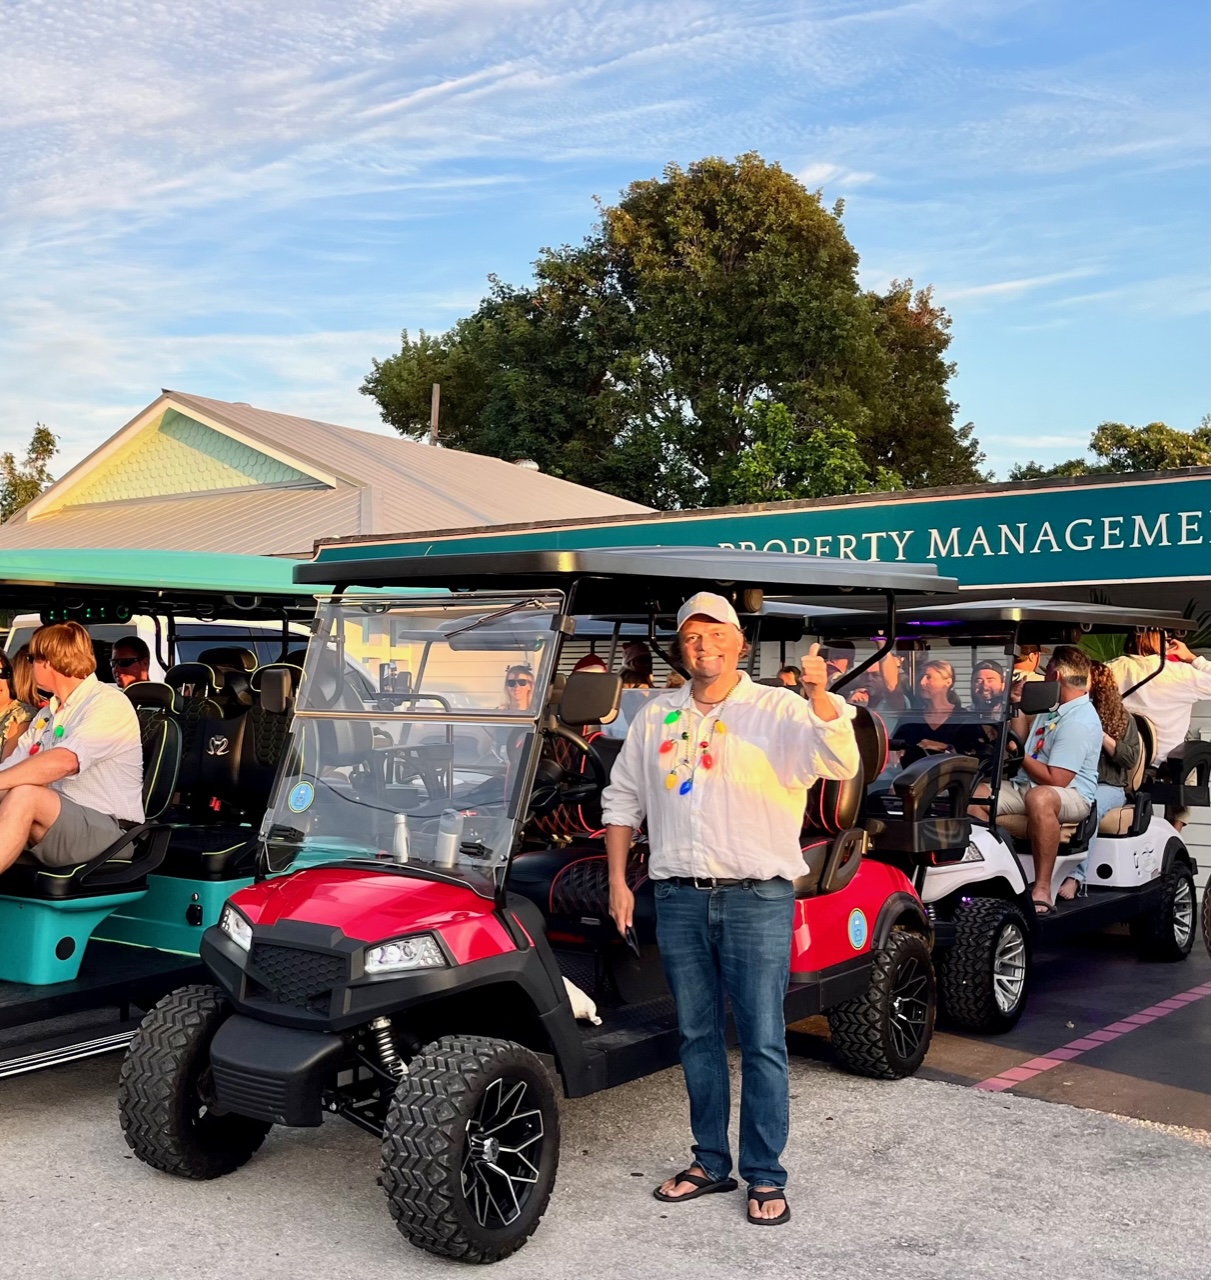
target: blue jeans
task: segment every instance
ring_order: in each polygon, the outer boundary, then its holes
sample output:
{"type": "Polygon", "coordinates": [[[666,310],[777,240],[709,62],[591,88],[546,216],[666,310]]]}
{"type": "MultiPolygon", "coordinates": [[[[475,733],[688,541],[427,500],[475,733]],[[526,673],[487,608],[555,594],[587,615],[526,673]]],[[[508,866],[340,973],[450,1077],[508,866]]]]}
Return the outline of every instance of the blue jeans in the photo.
{"type": "Polygon", "coordinates": [[[785,1187],[787,1174],[780,1162],[789,1129],[789,1080],[783,1004],[788,983],[795,901],[791,881],[778,879],[707,890],[660,880],[654,882],[658,941],[664,970],[676,1004],[680,1036],[680,1054],[689,1096],[694,1159],[713,1181],[731,1175],[732,1159],[729,1143],[730,1083],[726,1041],[726,999],[730,1000],[742,1061],[739,1175],[749,1186],[785,1187]]]}

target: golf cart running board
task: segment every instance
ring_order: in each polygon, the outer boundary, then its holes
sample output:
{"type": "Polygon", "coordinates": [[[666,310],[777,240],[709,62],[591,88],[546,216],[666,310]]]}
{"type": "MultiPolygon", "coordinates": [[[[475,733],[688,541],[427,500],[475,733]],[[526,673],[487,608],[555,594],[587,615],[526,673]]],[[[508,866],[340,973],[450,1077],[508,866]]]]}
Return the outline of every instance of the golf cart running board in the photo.
{"type": "Polygon", "coordinates": [[[81,1032],[67,1033],[0,1049],[0,1079],[16,1076],[108,1053],[125,1050],[138,1027],[140,1019],[132,1018],[116,1025],[111,1031],[84,1040],[80,1039],[81,1032]]]}
{"type": "Polygon", "coordinates": [[[1130,919],[1155,907],[1161,898],[1161,880],[1156,880],[1138,889],[1101,889],[1091,886],[1086,893],[1070,901],[1056,899],[1056,914],[1038,918],[1036,923],[1040,936],[1049,942],[1098,930],[1130,919]]]}

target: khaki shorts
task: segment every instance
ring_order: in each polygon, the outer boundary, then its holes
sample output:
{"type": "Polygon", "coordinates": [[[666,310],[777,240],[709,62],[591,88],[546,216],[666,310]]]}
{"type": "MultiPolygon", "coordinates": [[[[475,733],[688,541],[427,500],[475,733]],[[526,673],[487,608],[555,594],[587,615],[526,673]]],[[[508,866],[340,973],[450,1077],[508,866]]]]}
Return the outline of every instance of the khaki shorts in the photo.
{"type": "MultiPolygon", "coordinates": [[[[1055,792],[1060,801],[1059,819],[1062,824],[1078,823],[1087,816],[1091,803],[1073,788],[1048,787],[1038,789],[1046,789],[1055,792]]],[[[1001,815],[1022,814],[1026,813],[1024,791],[1011,783],[1003,783],[998,794],[997,812],[1001,815]]]]}
{"type": "Polygon", "coordinates": [[[114,817],[86,807],[60,794],[60,814],[40,843],[29,845],[29,852],[45,865],[53,867],[70,866],[85,862],[99,855],[117,841],[126,828],[114,817]]]}

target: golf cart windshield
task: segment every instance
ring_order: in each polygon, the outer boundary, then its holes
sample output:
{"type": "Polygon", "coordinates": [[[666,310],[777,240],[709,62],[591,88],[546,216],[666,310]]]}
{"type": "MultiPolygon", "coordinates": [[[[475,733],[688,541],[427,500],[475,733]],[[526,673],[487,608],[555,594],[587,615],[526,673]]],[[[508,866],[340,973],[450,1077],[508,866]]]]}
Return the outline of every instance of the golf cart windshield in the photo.
{"type": "Polygon", "coordinates": [[[854,677],[846,678],[885,645],[885,636],[853,631],[826,637],[832,687],[854,705],[865,706],[885,723],[889,748],[882,773],[870,782],[872,793],[894,803],[892,783],[901,770],[923,758],[950,754],[974,757],[980,764],[980,780],[995,788],[1005,737],[1008,697],[1013,678],[1012,627],[984,634],[952,634],[943,622],[935,626],[912,623],[900,626],[894,647],[854,677]]]}
{"type": "Polygon", "coordinates": [[[350,860],[409,866],[463,881],[490,896],[510,854],[556,648],[562,594],[526,594],[391,598],[344,596],[321,601],[292,725],[290,747],[262,828],[268,870],[275,872],[350,860]]]}

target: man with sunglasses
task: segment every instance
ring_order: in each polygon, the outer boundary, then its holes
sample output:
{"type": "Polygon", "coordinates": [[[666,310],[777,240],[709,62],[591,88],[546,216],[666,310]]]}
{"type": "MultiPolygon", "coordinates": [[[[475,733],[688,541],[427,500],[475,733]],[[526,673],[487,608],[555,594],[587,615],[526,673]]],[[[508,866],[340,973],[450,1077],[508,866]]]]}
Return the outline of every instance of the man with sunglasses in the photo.
{"type": "Polygon", "coordinates": [[[124,689],[135,683],[149,680],[150,658],[150,651],[146,643],[137,636],[125,636],[114,642],[111,653],[110,666],[114,681],[120,689],[124,689]]]}
{"type": "Polygon", "coordinates": [[[78,623],[68,622],[40,627],[31,638],[30,651],[37,686],[52,694],[49,704],[36,712],[11,755],[0,766],[0,872],[8,869],[26,849],[46,867],[71,867],[96,857],[118,840],[124,830],[143,820],[142,788],[143,772],[139,723],[133,705],[116,687],[96,680],[94,651],[88,632],[78,623]]]}

